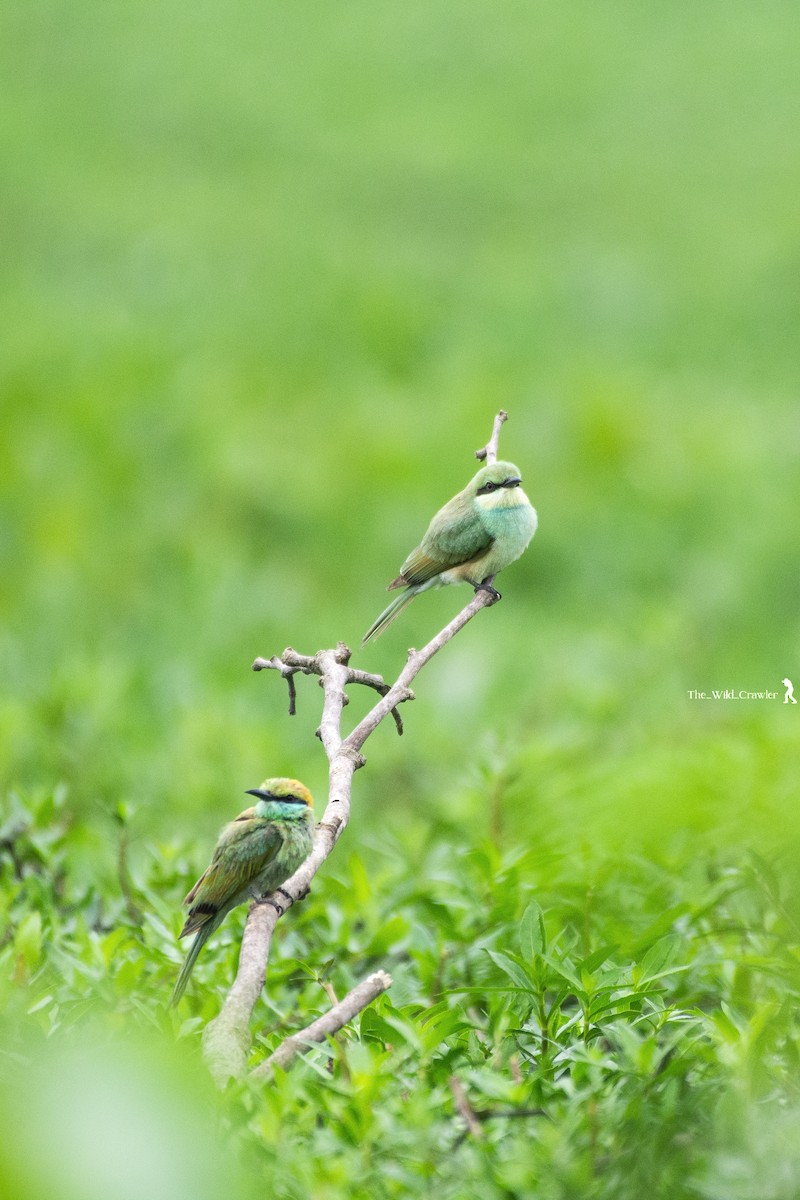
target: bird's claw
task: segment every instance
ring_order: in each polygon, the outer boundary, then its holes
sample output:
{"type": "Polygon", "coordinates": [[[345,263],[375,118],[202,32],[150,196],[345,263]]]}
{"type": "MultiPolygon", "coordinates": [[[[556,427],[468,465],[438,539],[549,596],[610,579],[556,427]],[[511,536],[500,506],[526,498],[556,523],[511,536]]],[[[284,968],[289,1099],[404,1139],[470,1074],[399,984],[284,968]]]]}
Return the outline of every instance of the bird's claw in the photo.
{"type": "Polygon", "coordinates": [[[484,581],[474,586],[475,593],[482,591],[488,592],[495,601],[502,599],[502,595],[489,581],[484,581]]]}

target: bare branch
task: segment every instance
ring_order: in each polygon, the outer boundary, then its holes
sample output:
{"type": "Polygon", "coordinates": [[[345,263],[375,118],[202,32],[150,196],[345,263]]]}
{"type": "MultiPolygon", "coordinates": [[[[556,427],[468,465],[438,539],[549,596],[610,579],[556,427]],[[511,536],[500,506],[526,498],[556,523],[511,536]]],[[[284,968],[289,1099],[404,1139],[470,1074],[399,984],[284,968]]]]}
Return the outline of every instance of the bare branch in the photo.
{"type": "Polygon", "coordinates": [[[251,1072],[252,1079],[266,1079],[270,1077],[275,1066],[283,1068],[301,1051],[312,1044],[321,1042],[341,1029],[391,985],[392,979],[386,972],[379,970],[357,985],[340,1001],[306,1028],[286,1038],[269,1057],[251,1072]]]}
{"type": "Polygon", "coordinates": [[[496,603],[499,598],[498,594],[485,590],[478,590],[462,611],[455,617],[428,643],[419,651],[410,651],[406,665],[395,683],[344,741],[343,745],[358,751],[373,731],[395,705],[414,696],[408,685],[441,648],[448,642],[482,609],[496,603]]]}
{"type": "Polygon", "coordinates": [[[249,912],[242,939],[237,975],[227,995],[222,1009],[217,1017],[208,1024],[203,1034],[203,1053],[214,1080],[220,1086],[224,1086],[228,1078],[241,1076],[245,1073],[251,1043],[249,1021],[265,982],[266,968],[273,932],[278,915],[275,909],[265,904],[253,904],[249,912]]]}
{"type": "Polygon", "coordinates": [[[508,419],[508,415],[505,411],[501,409],[495,418],[492,434],[488,443],[483,447],[475,451],[475,457],[481,461],[485,460],[487,465],[493,465],[497,460],[499,435],[503,423],[508,419]]]}
{"type": "MultiPolygon", "coordinates": [[[[317,733],[329,762],[328,804],[314,833],[312,852],[295,873],[271,896],[262,898],[251,906],[246,923],[236,978],[217,1018],[208,1025],[204,1035],[204,1053],[217,1082],[244,1074],[250,1043],[249,1022],[265,981],[266,964],[276,923],[288,908],[307,894],[315,875],[349,822],[353,774],[366,762],[360,751],[366,741],[387,715],[392,714],[400,735],[404,730],[397,709],[401,703],[416,698],[409,685],[422,669],[479,611],[497,602],[499,593],[485,588],[478,589],[467,605],[420,650],[410,650],[407,662],[394,683],[389,686],[382,677],[349,667],[351,652],[344,643],[310,656],[300,654],[288,646],[281,656],[257,657],[252,665],[254,671],[273,669],[286,679],[290,690],[290,714],[294,714],[294,674],[317,675],[324,694],[322,715],[317,733]],[[351,684],[366,685],[379,693],[380,699],[345,738],[341,731],[342,712],[349,700],[345,689],[351,684]]],[[[352,1010],[343,1008],[359,991],[358,987],[328,1014],[295,1038],[300,1039],[288,1055],[287,1062],[317,1027],[322,1030],[319,1040],[352,1018],[345,1015],[339,1025],[330,1025],[331,1014],[352,1010]]],[[[498,436],[507,415],[502,411],[496,416],[491,440],[478,455],[496,461],[498,436]]],[[[383,972],[370,979],[382,978],[386,982],[350,1013],[354,1015],[391,982],[383,972]]],[[[253,1073],[268,1073],[270,1063],[279,1061],[280,1049],[253,1073]]]]}

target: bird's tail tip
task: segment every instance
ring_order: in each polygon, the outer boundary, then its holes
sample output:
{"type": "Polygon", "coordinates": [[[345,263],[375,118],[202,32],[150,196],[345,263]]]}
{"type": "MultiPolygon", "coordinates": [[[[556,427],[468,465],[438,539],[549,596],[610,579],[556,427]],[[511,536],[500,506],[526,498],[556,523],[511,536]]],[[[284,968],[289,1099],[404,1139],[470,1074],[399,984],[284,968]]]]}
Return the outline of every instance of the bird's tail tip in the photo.
{"type": "Polygon", "coordinates": [[[167,1006],[170,1010],[176,1007],[180,1001],[185,991],[190,976],[199,953],[212,930],[205,926],[198,933],[189,951],[180,971],[167,1006]]]}
{"type": "Polygon", "coordinates": [[[408,588],[402,594],[395,598],[392,602],[378,617],[362,638],[361,645],[373,638],[381,635],[388,626],[399,614],[402,610],[416,596],[417,592],[414,588],[408,588]]]}

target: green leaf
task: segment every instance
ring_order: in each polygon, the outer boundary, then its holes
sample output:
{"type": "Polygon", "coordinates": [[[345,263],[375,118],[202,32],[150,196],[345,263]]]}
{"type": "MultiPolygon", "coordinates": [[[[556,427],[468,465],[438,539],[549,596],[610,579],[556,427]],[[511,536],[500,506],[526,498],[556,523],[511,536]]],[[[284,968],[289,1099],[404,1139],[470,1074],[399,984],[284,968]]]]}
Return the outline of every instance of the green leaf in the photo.
{"type": "Polygon", "coordinates": [[[42,921],[41,914],[37,911],[28,914],[19,925],[14,938],[14,948],[17,955],[22,959],[28,972],[32,971],[40,960],[42,948],[42,921]]]}
{"type": "Polygon", "coordinates": [[[537,992],[537,987],[524,968],[508,955],[502,952],[487,950],[486,952],[492,960],[512,981],[518,987],[527,992],[537,992]]]}
{"type": "Polygon", "coordinates": [[[522,958],[529,962],[546,950],[546,935],[542,910],[536,901],[532,900],[525,909],[520,924],[519,938],[520,950],[522,958]]]}
{"type": "Polygon", "coordinates": [[[577,993],[584,994],[582,982],[571,965],[564,960],[558,960],[548,955],[543,955],[544,959],[548,966],[561,978],[570,983],[577,993]]]}
{"type": "Polygon", "coordinates": [[[639,982],[643,983],[661,976],[679,954],[684,943],[684,939],[678,935],[673,934],[662,938],[649,948],[643,957],[639,965],[639,982]]]}
{"type": "Polygon", "coordinates": [[[578,964],[578,968],[581,972],[585,972],[590,975],[599,968],[618,948],[618,943],[601,947],[578,964]]]}
{"type": "Polygon", "coordinates": [[[392,947],[406,936],[408,932],[408,922],[404,917],[397,915],[380,925],[365,949],[365,953],[371,956],[382,956],[392,947]]]}
{"type": "Polygon", "coordinates": [[[421,1042],[424,1053],[430,1053],[441,1043],[458,1030],[472,1028],[461,1013],[456,1008],[438,1014],[431,1020],[424,1022],[421,1033],[421,1042]]]}
{"type": "Polygon", "coordinates": [[[368,1007],[362,1012],[360,1022],[360,1033],[363,1041],[374,1041],[384,1044],[396,1045],[400,1042],[405,1043],[407,1039],[404,1034],[399,1034],[399,1026],[397,1022],[393,1024],[385,1020],[383,1016],[374,1011],[374,1007],[368,1007]]]}

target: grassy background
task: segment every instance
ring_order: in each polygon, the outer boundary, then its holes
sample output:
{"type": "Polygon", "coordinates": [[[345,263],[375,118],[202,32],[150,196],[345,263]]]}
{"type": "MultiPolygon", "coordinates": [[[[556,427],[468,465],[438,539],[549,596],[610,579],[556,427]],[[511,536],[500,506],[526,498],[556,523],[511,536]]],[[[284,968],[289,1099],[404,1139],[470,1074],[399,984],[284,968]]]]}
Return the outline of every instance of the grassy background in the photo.
{"type": "MultiPolygon", "coordinates": [[[[541,527],[527,556],[503,577],[504,602],[479,618],[423,675],[402,742],[382,728],[355,783],[355,820],[303,912],[286,922],[263,1024],[304,1022],[327,1001],[318,983],[297,984],[298,962],[343,986],[376,961],[399,979],[329,1075],[308,1063],[265,1096],[227,1098],[220,1155],[255,1179],[268,1169],[278,1195],[422,1195],[514,1194],[623,1196],[660,1174],[670,1196],[795,1197],[800,1169],[787,1138],[796,1112],[797,1035],[788,1002],[797,987],[797,710],[775,702],[691,703],[688,689],[775,690],[798,676],[798,225],[797,81],[789,3],[637,6],[623,0],[578,12],[553,3],[430,5],[207,3],[42,3],[0,15],[3,268],[0,284],[2,402],[0,707],[6,1019],[21,1062],[73,1079],[75,1047],[153,1025],[174,976],[180,899],[245,788],[285,770],[324,794],[316,688],[300,685],[299,715],[290,722],[278,680],[248,673],[254,654],[356,642],[385,602],[383,589],[437,507],[464,483],[498,406],[510,410],[501,451],[521,466],[541,527]],[[524,991],[486,951],[538,961],[518,929],[536,897],[547,935],[574,966],[609,945],[618,996],[634,988],[639,1013],[575,1032],[555,977],[530,975],[524,991]],[[446,1078],[461,1075],[476,1106],[544,1107],[547,1117],[487,1121],[488,1138],[462,1140],[446,1078]],[[566,1014],[560,1062],[532,1018],[540,996],[566,1014]],[[440,1003],[459,1018],[429,1050],[414,1042],[440,1003]],[[633,981],[631,966],[660,944],[670,976],[633,981]],[[645,1029],[656,1048],[628,1070],[626,1037],[645,1029]],[[134,905],[121,902],[116,846],[127,843],[134,905]],[[492,987],[468,1005],[455,987],[492,987]],[[609,1063],[572,1060],[583,1044],[609,1063]],[[654,1158],[624,1157],[646,1141],[654,1158]]],[[[160,1129],[182,1111],[218,1112],[193,1069],[199,1016],[212,1016],[234,959],[235,919],[198,968],[171,1074],[176,1091],[160,1129]]],[[[390,675],[468,596],[450,591],[421,599],[355,664],[390,675]]],[[[162,1090],[156,1068],[140,1077],[122,1054],[114,1088],[135,1098],[162,1090]]],[[[186,1165],[179,1123],[154,1178],[186,1165]]],[[[23,1153],[16,1186],[44,1187],[23,1153]]],[[[78,1089],[94,1097],[107,1085],[101,1064],[78,1089]]]]}

